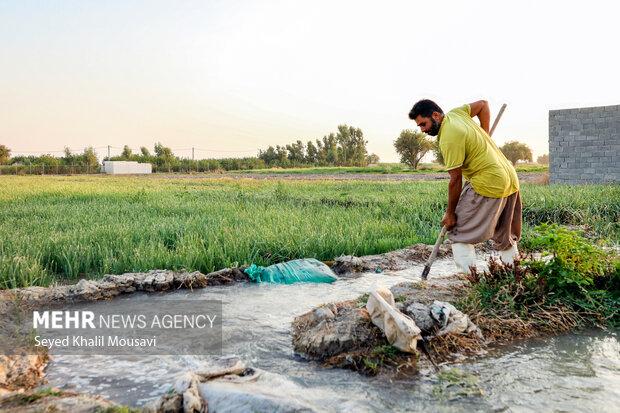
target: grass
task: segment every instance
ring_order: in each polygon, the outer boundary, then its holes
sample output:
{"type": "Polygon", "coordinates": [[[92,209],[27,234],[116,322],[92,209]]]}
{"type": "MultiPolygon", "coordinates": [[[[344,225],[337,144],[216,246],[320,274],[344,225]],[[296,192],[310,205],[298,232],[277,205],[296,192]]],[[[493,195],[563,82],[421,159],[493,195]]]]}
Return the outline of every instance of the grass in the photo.
{"type": "Polygon", "coordinates": [[[21,404],[30,404],[42,398],[50,396],[57,396],[62,395],[63,392],[59,390],[55,390],[50,387],[48,388],[35,391],[28,394],[18,395],[19,400],[21,404]]]}
{"type": "MultiPolygon", "coordinates": [[[[69,177],[8,176],[0,178],[0,289],[36,285],[48,285],[56,281],[155,269],[196,270],[207,273],[217,269],[243,264],[267,265],[295,258],[312,257],[325,261],[344,254],[362,255],[383,253],[416,243],[432,244],[437,237],[447,198],[447,182],[344,182],[278,181],[215,179],[174,180],[143,177],[69,177]]],[[[585,226],[593,237],[609,243],[619,243],[620,188],[616,186],[541,186],[524,184],[522,189],[525,246],[533,227],[544,221],[585,226]]]]}

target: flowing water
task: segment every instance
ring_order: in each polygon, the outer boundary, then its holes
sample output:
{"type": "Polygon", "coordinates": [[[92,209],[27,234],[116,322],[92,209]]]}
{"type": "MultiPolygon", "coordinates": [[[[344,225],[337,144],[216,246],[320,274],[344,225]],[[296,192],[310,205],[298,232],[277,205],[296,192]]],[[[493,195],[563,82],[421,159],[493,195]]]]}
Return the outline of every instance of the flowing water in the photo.
{"type": "MultiPolygon", "coordinates": [[[[180,291],[164,294],[137,294],[121,297],[115,300],[147,300],[155,305],[163,298],[194,296],[223,302],[223,355],[239,355],[247,365],[268,371],[278,378],[277,387],[280,395],[320,411],[336,412],[389,411],[476,411],[499,412],[584,411],[608,412],[616,411],[620,405],[620,331],[587,330],[545,339],[531,340],[494,350],[484,357],[451,366],[478,377],[475,395],[458,395],[439,381],[434,371],[422,371],[420,375],[407,380],[389,381],[379,378],[370,378],[345,370],[323,368],[294,354],[291,341],[290,326],[294,317],[325,303],[355,298],[368,291],[375,280],[389,287],[403,281],[419,280],[423,264],[404,271],[364,274],[358,277],[342,279],[331,284],[315,284],[303,283],[287,285],[244,283],[226,287],[210,287],[192,292],[180,291]]],[[[137,356],[55,356],[46,373],[51,385],[59,388],[100,395],[120,403],[139,406],[164,394],[178,375],[204,363],[210,356],[137,356]]],[[[456,273],[451,260],[436,261],[431,271],[431,278],[456,273]]],[[[111,303],[107,302],[93,302],[80,305],[81,310],[111,303]]]]}

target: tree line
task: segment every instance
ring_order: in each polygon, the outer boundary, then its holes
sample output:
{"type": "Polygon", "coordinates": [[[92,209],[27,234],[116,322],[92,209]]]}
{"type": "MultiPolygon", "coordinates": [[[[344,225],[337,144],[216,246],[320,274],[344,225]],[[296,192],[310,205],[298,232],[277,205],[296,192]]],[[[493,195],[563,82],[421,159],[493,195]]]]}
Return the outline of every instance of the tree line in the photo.
{"type": "Polygon", "coordinates": [[[259,150],[258,158],[264,161],[267,167],[278,167],[282,168],[312,166],[365,166],[379,162],[379,157],[375,154],[368,154],[366,146],[367,142],[364,138],[362,130],[353,126],[339,125],[337,133],[332,133],[314,141],[309,141],[305,144],[300,140],[284,146],[276,145],[276,147],[270,146],[265,150],[259,150]]]}
{"type": "MultiPolygon", "coordinates": [[[[159,143],[154,144],[153,152],[144,146],[136,153],[126,144],[119,156],[104,157],[103,161],[133,161],[152,164],[154,172],[169,172],[250,170],[277,167],[285,168],[294,167],[327,166],[364,166],[380,161],[376,154],[368,154],[362,129],[339,124],[337,133],[331,133],[315,143],[309,140],[305,145],[301,140],[282,146],[270,146],[265,150],[259,150],[258,156],[254,157],[194,160],[175,156],[172,149],[159,143]]],[[[65,148],[64,156],[55,157],[49,154],[38,156],[10,156],[11,150],[4,145],[0,145],[0,165],[43,166],[90,166],[91,173],[99,163],[96,151],[91,147],[85,148],[82,154],[72,153],[69,148],[65,148]]]]}
{"type": "Polygon", "coordinates": [[[47,154],[36,156],[32,155],[28,156],[18,156],[10,157],[11,150],[4,145],[0,145],[0,165],[31,165],[60,166],[89,166],[93,167],[99,164],[97,153],[91,146],[84,149],[83,153],[72,153],[69,148],[65,148],[63,156],[54,156],[47,154]]]}

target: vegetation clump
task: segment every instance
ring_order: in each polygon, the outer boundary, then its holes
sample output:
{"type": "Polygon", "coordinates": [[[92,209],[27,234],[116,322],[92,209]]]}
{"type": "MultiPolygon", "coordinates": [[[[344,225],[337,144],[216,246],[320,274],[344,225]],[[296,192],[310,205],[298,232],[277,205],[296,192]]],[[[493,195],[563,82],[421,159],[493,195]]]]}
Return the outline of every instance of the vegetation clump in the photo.
{"type": "Polygon", "coordinates": [[[34,402],[39,399],[50,396],[60,396],[63,392],[59,390],[50,388],[35,391],[28,394],[21,394],[17,396],[21,404],[30,404],[34,402]]]}
{"type": "Polygon", "coordinates": [[[516,260],[514,265],[508,265],[491,258],[488,270],[481,273],[474,271],[468,277],[471,289],[468,295],[460,301],[459,306],[470,314],[474,322],[497,339],[507,335],[526,337],[537,331],[563,331],[579,326],[614,327],[620,325],[620,260],[616,253],[606,252],[592,245],[577,232],[555,225],[542,224],[535,229],[538,236],[532,240],[531,246],[544,251],[540,259],[534,259],[531,253],[516,260]]]}
{"type": "Polygon", "coordinates": [[[456,368],[451,368],[440,371],[437,375],[438,383],[433,389],[434,396],[442,400],[454,400],[463,397],[476,396],[480,396],[483,394],[482,390],[478,385],[480,379],[473,375],[460,370],[456,368]]]}

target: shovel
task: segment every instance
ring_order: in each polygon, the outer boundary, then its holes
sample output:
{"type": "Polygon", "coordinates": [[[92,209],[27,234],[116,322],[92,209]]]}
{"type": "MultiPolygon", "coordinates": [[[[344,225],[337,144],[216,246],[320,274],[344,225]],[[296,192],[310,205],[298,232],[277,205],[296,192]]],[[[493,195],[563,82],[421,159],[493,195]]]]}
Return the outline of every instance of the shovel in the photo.
{"type": "MultiPolygon", "coordinates": [[[[435,259],[439,249],[439,247],[442,243],[444,238],[447,231],[446,226],[443,226],[441,230],[440,234],[435,244],[432,252],[426,263],[423,271],[421,277],[422,280],[426,280],[430,271],[432,264],[435,259]]],[[[507,105],[508,104],[503,104],[489,132],[489,136],[492,136],[493,133],[507,105]]]]}

